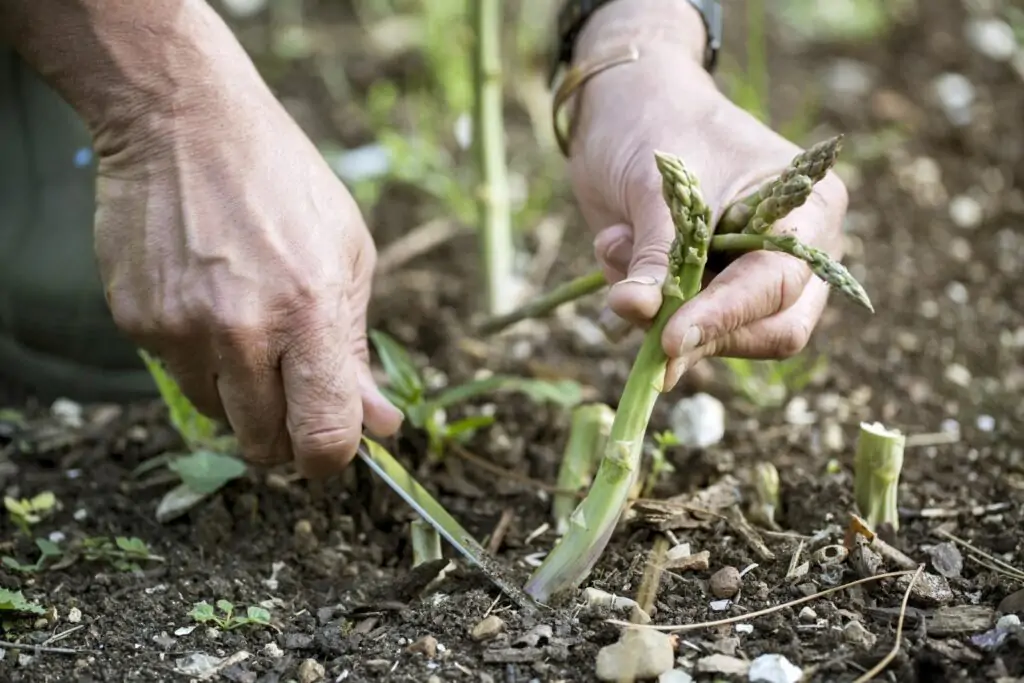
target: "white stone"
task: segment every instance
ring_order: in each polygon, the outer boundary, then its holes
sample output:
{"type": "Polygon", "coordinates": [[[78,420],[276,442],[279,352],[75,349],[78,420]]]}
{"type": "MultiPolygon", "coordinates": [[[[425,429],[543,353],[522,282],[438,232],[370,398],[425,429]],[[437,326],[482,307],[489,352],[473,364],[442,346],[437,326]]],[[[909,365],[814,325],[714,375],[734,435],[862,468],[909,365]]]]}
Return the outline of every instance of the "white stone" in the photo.
{"type": "Polygon", "coordinates": [[[954,224],[963,229],[972,229],[978,227],[983,218],[983,209],[980,203],[972,197],[965,195],[958,195],[951,200],[948,207],[949,215],[954,224]]]}
{"type": "Polygon", "coordinates": [[[749,669],[748,680],[752,683],[797,683],[804,677],[801,669],[790,662],[783,656],[779,654],[762,654],[752,661],[749,669]]]}
{"type": "Polygon", "coordinates": [[[985,18],[969,21],[965,27],[965,35],[968,42],[975,50],[989,58],[998,61],[1009,61],[1016,53],[1018,49],[1017,41],[1012,27],[1004,21],[994,18],[985,18]]]}
{"type": "Polygon", "coordinates": [[[699,393],[693,396],[682,399],[673,406],[670,416],[672,430],[683,446],[691,448],[706,448],[721,442],[725,433],[725,409],[721,401],[706,393],[699,393]]]}

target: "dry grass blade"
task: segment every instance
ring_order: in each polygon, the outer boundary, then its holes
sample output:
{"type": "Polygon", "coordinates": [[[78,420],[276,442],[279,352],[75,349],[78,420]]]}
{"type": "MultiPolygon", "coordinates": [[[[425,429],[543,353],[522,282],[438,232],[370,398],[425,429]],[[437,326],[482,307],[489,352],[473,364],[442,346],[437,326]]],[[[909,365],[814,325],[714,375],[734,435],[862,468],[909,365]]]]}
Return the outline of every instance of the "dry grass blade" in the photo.
{"type": "Polygon", "coordinates": [[[913,588],[924,569],[923,563],[917,569],[906,590],[902,601],[896,629],[895,640],[893,647],[887,655],[873,667],[855,680],[854,683],[866,683],[882,672],[897,655],[899,651],[902,641],[903,626],[906,614],[908,602],[913,588]]]}
{"type": "Polygon", "coordinates": [[[682,625],[638,625],[631,622],[613,619],[605,621],[616,626],[646,628],[668,632],[676,632],[691,631],[739,623],[777,612],[788,607],[794,607],[832,594],[852,587],[887,578],[893,578],[913,574],[916,570],[905,570],[886,573],[860,579],[807,596],[780,604],[772,607],[738,616],[713,621],[682,625]]]}

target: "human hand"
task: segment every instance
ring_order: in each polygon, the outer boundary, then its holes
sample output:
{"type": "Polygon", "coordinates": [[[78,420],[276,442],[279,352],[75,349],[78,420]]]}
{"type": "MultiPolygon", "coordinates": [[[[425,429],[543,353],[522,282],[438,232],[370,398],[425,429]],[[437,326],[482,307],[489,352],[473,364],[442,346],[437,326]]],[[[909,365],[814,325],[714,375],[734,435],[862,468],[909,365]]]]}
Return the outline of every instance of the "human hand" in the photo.
{"type": "MultiPolygon", "coordinates": [[[[656,39],[640,43],[640,59],[601,72],[583,85],[576,114],[570,160],[570,178],[585,220],[596,232],[595,253],[612,285],[607,301],[611,311],[632,324],[646,326],[662,304],[661,285],[667,270],[667,252],[675,232],[661,193],[661,179],[653,161],[655,149],[680,155],[699,180],[715,223],[730,204],[754,190],[765,180],[780,173],[800,149],[730,102],[716,87],[695,57],[701,53],[671,41],[656,39]]],[[[688,367],[712,355],[766,359],[792,357],[804,348],[825,307],[829,288],[802,262],[783,254],[760,251],[741,256],[718,273],[698,296],[684,305],[668,324],[661,342],[669,360],[665,387],[672,388],[688,367]]],[[[807,202],[775,225],[774,231],[796,234],[803,242],[822,249],[837,260],[843,255],[842,225],[848,198],[842,182],[831,171],[815,188],[807,202]]],[[[603,23],[615,21],[614,12],[601,10],[582,35],[577,53],[583,60],[607,53],[608,43],[600,38],[603,23]]]]}
{"type": "Polygon", "coordinates": [[[120,138],[124,144],[110,145],[100,136],[95,247],[112,314],[118,325],[142,347],[161,358],[183,391],[202,413],[229,422],[247,459],[260,465],[295,460],[300,473],[312,477],[335,473],[353,458],[364,426],[380,436],[395,432],[402,415],[381,395],[369,371],[365,317],[376,255],[374,244],[354,200],[311,143],[261,82],[243,85],[232,84],[208,105],[176,110],[153,134],[120,138]]]}

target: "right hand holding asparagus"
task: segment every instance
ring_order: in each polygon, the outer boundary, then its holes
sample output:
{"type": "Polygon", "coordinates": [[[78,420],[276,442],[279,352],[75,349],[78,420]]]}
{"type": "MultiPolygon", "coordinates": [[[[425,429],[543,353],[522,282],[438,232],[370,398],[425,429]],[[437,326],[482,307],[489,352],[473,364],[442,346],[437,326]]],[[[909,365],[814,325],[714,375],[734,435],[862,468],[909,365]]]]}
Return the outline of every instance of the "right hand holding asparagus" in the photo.
{"type": "MultiPolygon", "coordinates": [[[[764,180],[778,175],[801,150],[725,98],[694,57],[697,52],[678,43],[655,38],[643,43],[640,60],[603,71],[583,86],[575,127],[570,162],[571,179],[584,216],[596,233],[595,252],[612,284],[608,301],[611,311],[630,323],[646,327],[660,308],[669,247],[675,232],[661,193],[661,179],[652,160],[657,149],[679,155],[698,178],[714,224],[730,204],[756,190],[764,180]]],[[[827,303],[828,287],[801,261],[776,252],[762,251],[742,255],[719,273],[697,297],[683,305],[666,327],[662,345],[670,360],[666,381],[669,388],[699,359],[714,355],[765,359],[790,357],[804,348],[827,303]]],[[[808,201],[776,224],[772,232],[794,234],[804,243],[821,249],[837,260],[842,256],[842,223],[847,204],[846,189],[832,172],[814,186],[808,201]]],[[[615,35],[613,7],[592,19],[577,48],[582,60],[606,53],[615,35]]]]}

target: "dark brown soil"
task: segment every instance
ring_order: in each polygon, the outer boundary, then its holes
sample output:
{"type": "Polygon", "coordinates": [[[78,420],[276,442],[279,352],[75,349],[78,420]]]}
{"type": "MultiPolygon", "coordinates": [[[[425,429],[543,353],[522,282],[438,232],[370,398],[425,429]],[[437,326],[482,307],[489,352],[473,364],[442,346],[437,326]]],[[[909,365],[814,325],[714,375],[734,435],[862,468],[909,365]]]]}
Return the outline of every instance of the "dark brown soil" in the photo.
{"type": "MultiPolygon", "coordinates": [[[[859,422],[879,420],[919,436],[959,423],[959,442],[908,447],[899,500],[907,515],[894,543],[918,562],[927,562],[941,527],[1011,565],[1024,568],[1024,280],[1024,191],[1024,90],[1021,73],[974,52],[963,39],[966,14],[956,0],[934,0],[870,45],[773,47],[772,72],[781,116],[837,57],[856,59],[876,71],[871,92],[850,102],[826,95],[810,141],[844,131],[851,193],[848,263],[869,291],[878,312],[872,317],[835,298],[807,354],[828,354],[827,373],[795,397],[816,414],[806,425],[792,418],[797,407],[756,410],[730,389],[723,365],[704,367],[678,394],[705,389],[728,406],[726,439],[708,450],[675,449],[676,472],[657,491],[662,497],[704,489],[730,475],[746,482],[757,462],[774,462],[782,481],[781,527],[806,539],[804,555],[827,543],[840,543],[852,509],[852,456],[859,422]],[[972,122],[956,129],[935,103],[932,81],[947,70],[964,74],[977,90],[972,122]],[[978,200],[985,215],[977,227],[960,227],[951,219],[950,201],[961,194],[978,200]],[[924,507],[953,511],[939,520],[912,514],[924,507]]],[[[298,680],[300,663],[311,658],[326,667],[327,680],[593,681],[596,652],[617,639],[618,628],[582,611],[523,614],[463,562],[424,598],[410,573],[409,508],[359,464],[335,481],[312,485],[275,471],[238,480],[188,515],[165,525],[154,521],[155,506],[168,484],[140,485],[131,469],[176,444],[159,406],[128,406],[113,416],[108,408],[89,409],[89,428],[48,428],[47,410],[29,405],[32,427],[20,437],[0,418],[1,475],[9,496],[54,491],[63,509],[37,527],[38,534],[139,536],[166,561],[132,573],[89,562],[28,576],[0,568],[0,584],[56,609],[57,620],[5,623],[5,640],[36,644],[73,629],[51,645],[77,654],[5,652],[0,677],[12,681],[185,681],[174,669],[192,654],[250,655],[220,672],[223,681],[298,680]],[[220,599],[244,606],[268,601],[274,627],[211,632],[203,625],[183,634],[193,603],[220,599]],[[468,632],[489,612],[505,620],[505,633],[492,642],[474,643],[468,632]],[[540,623],[553,627],[549,640],[525,645],[519,639],[540,623]],[[440,644],[433,660],[407,647],[427,635],[440,644]],[[72,607],[81,611],[80,624],[68,623],[72,607]]],[[[576,377],[614,405],[636,344],[594,351],[554,319],[548,341],[527,330],[489,346],[462,342],[474,290],[473,239],[460,236],[381,282],[371,322],[413,347],[421,359],[459,381],[479,368],[576,377]]],[[[716,652],[750,660],[764,653],[781,653],[814,681],[852,681],[892,649],[903,589],[892,580],[835,593],[808,603],[814,618],[796,606],[753,620],[749,634],[726,627],[681,633],[676,656],[698,680],[747,680],[695,671],[693,662],[716,652]],[[855,620],[878,638],[865,648],[843,632],[855,620]]],[[[853,563],[811,570],[800,580],[785,579],[797,537],[765,533],[773,559],[764,559],[728,521],[714,518],[674,532],[678,540],[711,554],[708,572],[666,573],[657,598],[656,623],[691,624],[762,609],[860,577],[853,563]],[[724,612],[711,611],[708,581],[715,569],[751,566],[739,601],[724,612]]],[[[1019,634],[988,650],[970,639],[994,626],[1000,602],[1024,586],[963,554],[965,563],[942,607],[912,598],[899,653],[879,679],[898,681],[1024,680],[1024,638],[1019,634]],[[992,619],[961,628],[937,627],[941,617],[988,608],[992,619]]],[[[504,513],[512,516],[498,556],[521,579],[530,571],[525,559],[552,546],[553,532],[530,536],[548,520],[548,496],[535,485],[490,472],[454,454],[441,466],[423,466],[423,439],[410,432],[391,446],[478,539],[490,536],[504,513]]],[[[517,475],[553,484],[568,421],[562,412],[517,400],[497,402],[498,425],[474,437],[467,450],[517,475]]],[[[279,69],[257,53],[269,78],[314,137],[354,144],[369,138],[362,125],[332,104],[310,60],[279,69]]],[[[656,532],[634,522],[616,535],[587,585],[633,597],[656,532]]],[[[396,187],[371,219],[382,248],[425,216],[421,197],[396,187]]],[[[574,217],[549,284],[593,267],[583,225],[574,217]]],[[[357,86],[376,74],[412,79],[422,65],[414,59],[377,64],[353,51],[344,62],[357,86]]],[[[3,518],[4,553],[34,560],[34,545],[3,518]]],[[[258,53],[261,21],[249,20],[242,34],[258,53]]],[[[666,409],[679,395],[665,398],[652,426],[666,428],[666,409]]],[[[742,42],[742,26],[730,17],[729,46],[742,42]]],[[[1024,614],[1024,595],[1002,608],[1024,614]]],[[[553,212],[572,206],[563,187],[553,212]]],[[[349,18],[331,15],[341,32],[349,18]]]]}

